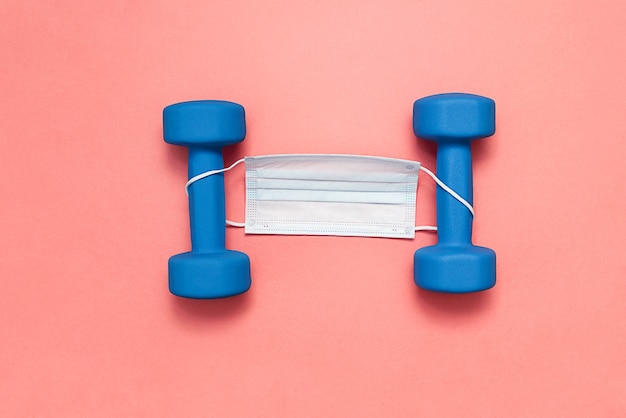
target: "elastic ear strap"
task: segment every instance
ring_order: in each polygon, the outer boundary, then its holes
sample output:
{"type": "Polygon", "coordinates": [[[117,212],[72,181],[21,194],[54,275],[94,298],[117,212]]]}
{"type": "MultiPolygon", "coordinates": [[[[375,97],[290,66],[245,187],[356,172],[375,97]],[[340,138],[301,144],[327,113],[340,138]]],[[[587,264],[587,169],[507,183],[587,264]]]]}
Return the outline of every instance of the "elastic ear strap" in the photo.
{"type": "Polygon", "coordinates": [[[444,190],[466,207],[470,212],[473,218],[475,215],[474,210],[471,204],[464,199],[448,186],[444,183],[431,171],[420,165],[419,169],[423,171],[427,174],[444,190]]]}
{"type": "Polygon", "coordinates": [[[437,226],[415,226],[415,230],[416,232],[425,231],[431,231],[435,232],[438,230],[437,226]]]}
{"type": "Polygon", "coordinates": [[[216,170],[212,170],[205,172],[199,174],[189,179],[185,186],[186,195],[190,195],[188,191],[190,185],[197,181],[213,175],[225,172],[230,170],[239,164],[245,161],[245,158],[241,158],[243,159],[238,160],[226,168],[216,170]]]}
{"type": "Polygon", "coordinates": [[[225,220],[226,224],[228,226],[243,228],[245,227],[245,223],[243,222],[238,222],[227,220],[226,221],[225,220]]]}

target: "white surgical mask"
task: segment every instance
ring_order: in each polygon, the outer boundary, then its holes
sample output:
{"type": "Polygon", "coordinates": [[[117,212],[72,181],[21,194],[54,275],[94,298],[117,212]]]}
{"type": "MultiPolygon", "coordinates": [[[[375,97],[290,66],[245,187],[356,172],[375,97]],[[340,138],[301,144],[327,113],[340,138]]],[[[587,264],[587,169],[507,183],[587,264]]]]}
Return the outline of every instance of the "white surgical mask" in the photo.
{"type": "Polygon", "coordinates": [[[246,157],[246,211],[245,232],[256,234],[289,234],[392,237],[399,238],[412,238],[414,234],[416,193],[419,163],[386,158],[350,155],[273,155],[275,156],[246,157]]]}
{"type": "Polygon", "coordinates": [[[237,161],[228,168],[206,172],[189,179],[187,186],[208,176],[229,170],[241,162],[246,162],[246,212],[244,224],[227,221],[229,225],[244,226],[246,234],[317,235],[413,238],[416,230],[436,230],[436,227],[415,227],[415,211],[418,174],[420,169],[435,179],[439,185],[458,199],[473,213],[471,206],[418,162],[406,160],[369,156],[321,154],[292,154],[249,157],[237,161]]]}

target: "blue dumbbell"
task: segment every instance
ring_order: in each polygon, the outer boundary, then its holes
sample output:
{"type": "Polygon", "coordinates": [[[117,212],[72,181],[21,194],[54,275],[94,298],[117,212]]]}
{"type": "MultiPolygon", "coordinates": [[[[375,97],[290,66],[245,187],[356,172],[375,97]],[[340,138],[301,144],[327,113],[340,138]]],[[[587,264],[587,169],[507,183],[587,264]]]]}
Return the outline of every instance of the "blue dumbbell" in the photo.
{"type": "MultiPolygon", "coordinates": [[[[245,253],[225,249],[225,198],[223,173],[219,173],[192,183],[189,188],[189,208],[192,251],[176,255],[169,259],[169,290],[177,296],[200,299],[222,298],[239,294],[248,290],[251,283],[249,258],[245,253]]],[[[164,141],[171,144],[187,146],[189,150],[189,162],[188,173],[189,179],[205,171],[223,169],[222,147],[243,141],[246,132],[244,108],[239,104],[222,101],[192,101],[170,105],[163,110],[164,141]]]]}
{"type": "MultiPolygon", "coordinates": [[[[470,94],[452,93],[431,96],[420,99],[414,103],[413,124],[414,132],[418,138],[434,141],[438,144],[437,157],[437,176],[472,205],[473,199],[471,141],[493,135],[495,131],[495,102],[488,98],[470,94]]],[[[417,250],[414,259],[414,281],[420,287],[428,290],[450,293],[464,293],[485,290],[494,286],[496,279],[496,253],[488,248],[472,245],[472,216],[466,207],[438,186],[436,199],[437,206],[438,244],[417,250]]]]}

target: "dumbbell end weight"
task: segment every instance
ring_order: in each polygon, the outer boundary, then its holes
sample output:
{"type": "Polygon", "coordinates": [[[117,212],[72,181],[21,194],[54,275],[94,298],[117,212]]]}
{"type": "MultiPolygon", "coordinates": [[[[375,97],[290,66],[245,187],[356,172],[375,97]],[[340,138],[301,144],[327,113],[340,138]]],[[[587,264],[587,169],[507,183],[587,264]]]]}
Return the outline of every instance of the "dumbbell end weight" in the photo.
{"type": "Polygon", "coordinates": [[[210,299],[234,296],[246,292],[251,286],[250,263],[249,257],[244,253],[227,249],[213,253],[206,253],[188,252],[172,256],[168,261],[169,279],[169,289],[172,294],[183,297],[198,299],[210,299]]]}
{"type": "Polygon", "coordinates": [[[466,293],[491,289],[496,283],[496,255],[494,251],[488,248],[470,245],[460,246],[437,244],[438,245],[421,248],[416,252],[414,258],[414,280],[419,287],[427,290],[448,293],[466,293]]]}
{"type": "MultiPolygon", "coordinates": [[[[439,178],[469,202],[473,202],[471,142],[475,140],[493,135],[495,131],[495,102],[488,98],[471,94],[457,93],[449,93],[425,97],[414,103],[413,126],[416,137],[436,142],[438,146],[437,165],[437,174],[439,178]]],[[[427,290],[449,293],[465,293],[486,290],[494,286],[496,282],[496,253],[489,248],[474,246],[471,241],[472,227],[472,217],[468,210],[445,191],[438,187],[437,194],[437,218],[439,242],[435,245],[417,250],[414,257],[414,281],[420,287],[427,290]]]]}
{"type": "MultiPolygon", "coordinates": [[[[189,194],[190,227],[192,246],[192,251],[176,255],[170,258],[168,264],[170,292],[178,296],[199,299],[212,299],[238,295],[248,290],[251,284],[250,261],[246,253],[225,249],[225,203],[223,174],[218,174],[199,181],[190,186],[189,194]]],[[[173,104],[165,108],[163,114],[164,139],[167,143],[189,147],[189,178],[206,171],[223,168],[222,147],[243,141],[246,133],[244,108],[239,104],[223,101],[204,100],[173,104]]]]}
{"type": "Polygon", "coordinates": [[[191,147],[197,146],[217,149],[243,141],[246,135],[245,112],[243,106],[232,102],[216,100],[199,100],[173,104],[166,107],[163,112],[164,141],[170,144],[191,147]]]}

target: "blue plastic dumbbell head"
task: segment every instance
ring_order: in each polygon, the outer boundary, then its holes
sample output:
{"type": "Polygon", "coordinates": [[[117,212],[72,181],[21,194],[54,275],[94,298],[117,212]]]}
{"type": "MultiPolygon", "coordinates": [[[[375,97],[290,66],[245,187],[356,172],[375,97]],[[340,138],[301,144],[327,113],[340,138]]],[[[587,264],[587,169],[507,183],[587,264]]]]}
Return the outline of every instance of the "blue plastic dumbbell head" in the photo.
{"type": "MultiPolygon", "coordinates": [[[[223,174],[216,174],[193,183],[189,189],[190,228],[192,247],[191,251],[173,256],[169,260],[169,287],[171,292],[178,296],[200,299],[209,299],[233,296],[247,291],[251,285],[250,268],[250,260],[245,253],[225,249],[225,202],[223,174]]],[[[167,143],[189,147],[189,178],[204,172],[223,168],[222,147],[240,142],[244,139],[246,131],[244,108],[239,104],[223,101],[210,101],[206,100],[178,103],[165,108],[163,114],[164,139],[167,143]]]]}
{"type": "Polygon", "coordinates": [[[213,100],[203,100],[178,103],[165,107],[163,114],[164,138],[167,143],[189,147],[196,146],[211,148],[217,148],[238,143],[244,140],[246,134],[245,113],[243,106],[233,102],[213,100]]]}
{"type": "Polygon", "coordinates": [[[215,299],[239,295],[249,290],[251,283],[249,257],[244,253],[226,249],[219,252],[211,253],[187,252],[170,257],[168,264],[169,276],[169,288],[171,293],[177,296],[196,299],[215,299]]]}
{"type": "MultiPolygon", "coordinates": [[[[471,141],[492,135],[495,131],[495,102],[487,97],[460,93],[450,93],[426,97],[416,101],[414,105],[413,124],[415,135],[421,138],[437,142],[437,174],[439,178],[469,202],[473,204],[471,141]]],[[[414,259],[414,280],[419,287],[429,290],[450,293],[464,293],[485,290],[494,286],[496,279],[496,256],[494,251],[489,248],[474,246],[471,240],[473,219],[467,208],[439,187],[437,193],[437,209],[438,241],[436,245],[417,250],[414,259]]]]}

